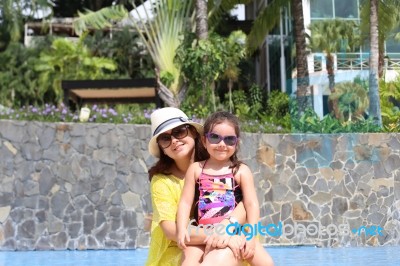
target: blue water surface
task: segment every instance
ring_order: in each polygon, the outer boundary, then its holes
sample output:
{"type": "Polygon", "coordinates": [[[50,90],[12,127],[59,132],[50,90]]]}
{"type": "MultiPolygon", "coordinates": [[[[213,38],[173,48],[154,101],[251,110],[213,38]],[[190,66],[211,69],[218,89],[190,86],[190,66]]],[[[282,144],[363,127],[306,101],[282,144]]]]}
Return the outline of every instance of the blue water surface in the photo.
{"type": "MultiPolygon", "coordinates": [[[[268,247],[267,249],[273,258],[276,266],[281,266],[294,265],[298,266],[321,265],[326,266],[349,265],[400,266],[400,246],[370,247],[327,248],[307,247],[301,246],[299,247],[268,247]]],[[[0,266],[55,266],[59,265],[82,266],[102,266],[121,265],[140,266],[144,265],[148,253],[148,249],[138,249],[134,250],[100,250],[78,251],[0,251],[0,266]]]]}

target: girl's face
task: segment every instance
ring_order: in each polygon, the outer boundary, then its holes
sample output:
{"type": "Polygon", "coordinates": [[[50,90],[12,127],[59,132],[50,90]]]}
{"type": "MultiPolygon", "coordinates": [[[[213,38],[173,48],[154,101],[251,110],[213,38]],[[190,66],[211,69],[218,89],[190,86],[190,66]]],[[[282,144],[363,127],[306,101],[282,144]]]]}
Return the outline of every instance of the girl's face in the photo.
{"type": "Polygon", "coordinates": [[[174,160],[180,159],[191,158],[195,145],[194,134],[191,129],[189,125],[182,125],[165,132],[159,135],[157,139],[158,144],[165,154],[174,160]]]}
{"type": "Polygon", "coordinates": [[[206,134],[203,138],[203,143],[207,150],[210,156],[210,159],[214,159],[220,161],[225,161],[229,160],[231,156],[235,153],[238,140],[234,127],[228,123],[224,122],[219,124],[215,124],[211,131],[206,134]]]}

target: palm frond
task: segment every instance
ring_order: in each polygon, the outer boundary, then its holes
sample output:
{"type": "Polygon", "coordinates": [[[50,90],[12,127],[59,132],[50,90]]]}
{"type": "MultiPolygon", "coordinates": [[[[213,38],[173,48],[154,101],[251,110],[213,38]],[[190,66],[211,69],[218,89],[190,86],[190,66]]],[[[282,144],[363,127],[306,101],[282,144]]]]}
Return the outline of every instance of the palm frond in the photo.
{"type": "Polygon", "coordinates": [[[216,24],[222,16],[225,13],[233,9],[236,5],[241,4],[247,4],[253,1],[250,0],[225,0],[221,1],[207,1],[208,17],[209,23],[211,26],[216,24]]]}
{"type": "Polygon", "coordinates": [[[169,72],[174,77],[174,81],[170,88],[176,95],[179,91],[180,71],[174,62],[176,51],[182,40],[184,31],[191,29],[191,21],[189,21],[193,11],[192,6],[194,1],[166,0],[162,0],[158,1],[151,1],[152,6],[150,10],[145,10],[144,15],[138,12],[137,6],[133,6],[135,7],[134,11],[139,19],[136,20],[131,17],[131,22],[138,32],[149,53],[158,69],[162,72],[165,71],[169,72]]]}
{"type": "Polygon", "coordinates": [[[85,10],[86,13],[78,12],[79,18],[75,19],[73,23],[75,31],[78,35],[80,35],[87,30],[92,27],[96,29],[103,29],[107,27],[111,27],[113,25],[113,21],[121,20],[128,17],[129,13],[124,6],[120,5],[117,5],[109,7],[103,8],[95,12],[89,10],[85,10]]]}
{"type": "Polygon", "coordinates": [[[252,28],[248,36],[247,41],[247,46],[249,51],[253,51],[257,50],[259,46],[263,43],[267,35],[274,27],[278,25],[281,15],[280,11],[282,7],[286,7],[290,4],[291,0],[275,0],[270,4],[262,9],[254,21],[252,28]]]}

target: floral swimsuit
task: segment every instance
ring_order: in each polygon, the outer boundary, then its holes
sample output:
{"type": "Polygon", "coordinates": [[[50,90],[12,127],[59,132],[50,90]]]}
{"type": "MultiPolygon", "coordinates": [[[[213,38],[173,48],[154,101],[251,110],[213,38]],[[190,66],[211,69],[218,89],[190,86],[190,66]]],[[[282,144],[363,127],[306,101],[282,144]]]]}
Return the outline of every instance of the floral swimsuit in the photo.
{"type": "MultiPolygon", "coordinates": [[[[210,175],[203,172],[206,162],[205,162],[201,173],[197,181],[196,188],[196,198],[198,199],[197,214],[195,210],[195,217],[199,224],[213,224],[218,223],[228,216],[234,209],[237,204],[235,197],[237,194],[234,190],[240,190],[237,185],[236,186],[233,172],[221,175],[210,175]]],[[[240,199],[241,201],[241,194],[240,199]]]]}

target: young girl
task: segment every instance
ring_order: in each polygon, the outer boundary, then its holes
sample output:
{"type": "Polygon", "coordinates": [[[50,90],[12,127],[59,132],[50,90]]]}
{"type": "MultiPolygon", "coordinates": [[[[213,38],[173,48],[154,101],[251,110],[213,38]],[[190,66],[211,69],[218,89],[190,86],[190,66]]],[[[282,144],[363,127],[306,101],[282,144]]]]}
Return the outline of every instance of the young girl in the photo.
{"type": "MultiPolygon", "coordinates": [[[[230,215],[236,205],[235,192],[240,187],[243,197],[243,201],[247,216],[247,223],[253,225],[259,222],[259,206],[253,180],[253,176],[248,166],[239,161],[237,157],[237,151],[240,132],[239,127],[239,122],[236,116],[228,112],[223,111],[214,113],[205,121],[202,141],[209,154],[209,159],[191,164],[186,173],[184,185],[178,208],[177,225],[177,232],[178,246],[183,249],[182,265],[197,265],[201,263],[204,249],[202,246],[188,246],[184,243],[191,242],[187,227],[194,198],[199,201],[196,204],[198,210],[193,213],[199,224],[216,224],[227,218],[233,224],[230,215]]],[[[263,248],[257,238],[253,237],[247,241],[240,243],[242,258],[252,265],[273,265],[272,259],[263,248]]]]}

